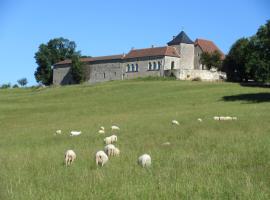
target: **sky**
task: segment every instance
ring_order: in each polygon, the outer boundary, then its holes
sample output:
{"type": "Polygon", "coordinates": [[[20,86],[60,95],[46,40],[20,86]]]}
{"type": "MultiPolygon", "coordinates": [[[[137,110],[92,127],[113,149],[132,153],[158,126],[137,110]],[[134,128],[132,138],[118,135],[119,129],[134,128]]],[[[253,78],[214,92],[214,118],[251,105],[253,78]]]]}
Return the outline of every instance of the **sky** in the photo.
{"type": "Polygon", "coordinates": [[[0,0],[0,85],[6,83],[16,84],[17,80],[26,77],[28,80],[28,85],[37,85],[34,75],[37,65],[34,58],[40,44],[46,43],[51,39],[58,37],[63,37],[76,42],[77,46],[77,50],[81,51],[82,55],[93,56],[97,56],[126,53],[132,48],[147,48],[152,45],[157,46],[165,46],[172,38],[183,30],[193,40],[200,38],[211,40],[226,54],[234,42],[241,37],[248,37],[256,33],[257,29],[264,24],[270,19],[270,1],[266,0],[203,0],[205,1],[196,0],[106,0],[0,0]]]}

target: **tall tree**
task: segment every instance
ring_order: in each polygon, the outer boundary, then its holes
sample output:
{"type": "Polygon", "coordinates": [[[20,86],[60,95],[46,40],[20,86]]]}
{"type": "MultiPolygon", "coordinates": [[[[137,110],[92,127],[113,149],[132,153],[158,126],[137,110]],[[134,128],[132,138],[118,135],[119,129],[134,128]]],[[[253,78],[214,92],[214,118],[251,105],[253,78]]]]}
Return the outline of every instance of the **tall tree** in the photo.
{"type": "Polygon", "coordinates": [[[73,55],[72,57],[71,72],[73,80],[76,84],[82,83],[85,79],[83,68],[83,64],[80,60],[80,57],[77,55],[73,55]]]}
{"type": "Polygon", "coordinates": [[[19,85],[23,86],[22,87],[26,86],[28,82],[26,78],[21,78],[23,79],[20,79],[17,81],[19,85]]]}
{"type": "Polygon", "coordinates": [[[221,67],[222,60],[221,58],[221,54],[217,51],[215,51],[211,53],[205,52],[202,53],[201,56],[200,60],[202,64],[206,66],[209,71],[212,67],[218,68],[216,69],[220,69],[221,67]]]}
{"type": "Polygon", "coordinates": [[[39,46],[39,50],[35,54],[35,56],[36,62],[38,66],[35,72],[35,77],[38,83],[41,83],[45,85],[49,85],[52,84],[53,75],[52,66],[54,64],[60,61],[62,61],[66,59],[71,59],[73,55],[80,55],[80,52],[76,51],[76,45],[74,41],[70,41],[61,37],[60,38],[56,38],[51,40],[46,44],[42,44],[39,46]]]}

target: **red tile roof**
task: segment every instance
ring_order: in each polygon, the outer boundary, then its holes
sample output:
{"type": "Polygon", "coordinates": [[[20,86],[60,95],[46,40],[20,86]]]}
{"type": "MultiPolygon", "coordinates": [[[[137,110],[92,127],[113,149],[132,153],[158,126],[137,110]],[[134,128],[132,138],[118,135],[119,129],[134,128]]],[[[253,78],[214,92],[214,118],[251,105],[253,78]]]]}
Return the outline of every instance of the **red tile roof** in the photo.
{"type": "Polygon", "coordinates": [[[132,50],[124,57],[127,58],[137,58],[142,57],[159,56],[165,56],[180,57],[180,56],[175,48],[170,46],[165,46],[167,47],[158,47],[154,48],[138,49],[132,50]]]}
{"type": "MultiPolygon", "coordinates": [[[[103,56],[98,57],[94,57],[80,58],[80,61],[83,62],[90,62],[108,60],[113,60],[122,59],[123,57],[123,55],[121,54],[117,55],[103,56]]],[[[58,62],[59,63],[57,63],[53,65],[58,65],[71,64],[72,60],[71,62],[71,59],[66,59],[66,60],[58,62]]]]}
{"type": "Polygon", "coordinates": [[[196,39],[195,42],[195,46],[197,45],[201,48],[203,52],[213,53],[214,51],[218,51],[221,55],[223,60],[225,57],[225,56],[223,52],[211,41],[203,39],[196,39]]]}

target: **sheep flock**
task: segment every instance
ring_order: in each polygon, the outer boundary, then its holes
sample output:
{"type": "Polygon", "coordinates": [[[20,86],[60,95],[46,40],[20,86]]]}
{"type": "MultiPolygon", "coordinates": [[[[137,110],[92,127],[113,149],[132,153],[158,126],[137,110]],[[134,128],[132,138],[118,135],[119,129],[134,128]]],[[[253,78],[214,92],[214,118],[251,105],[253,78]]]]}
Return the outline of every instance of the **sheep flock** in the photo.
{"type": "MultiPolygon", "coordinates": [[[[119,157],[120,155],[120,150],[119,148],[114,145],[116,144],[118,140],[118,136],[116,135],[120,130],[119,126],[113,125],[112,125],[110,129],[113,134],[104,138],[103,141],[105,145],[103,149],[104,150],[100,150],[96,151],[94,158],[97,166],[101,166],[102,167],[107,163],[108,163],[110,157],[119,157]]],[[[150,167],[151,165],[151,156],[145,153],[138,157],[137,162],[140,166],[145,167],[150,167]]],[[[72,150],[70,149],[65,152],[64,160],[65,166],[69,166],[74,162],[76,158],[76,153],[72,150]]],[[[237,120],[238,118],[234,116],[233,117],[229,116],[215,116],[212,118],[216,121],[230,121],[237,120]]],[[[82,134],[82,131],[74,131],[74,130],[70,132],[70,136],[78,136],[82,134]]],[[[98,131],[98,134],[103,135],[105,135],[105,127],[103,126],[102,125],[98,131]]],[[[172,126],[173,125],[180,126],[180,123],[175,119],[171,121],[172,126]]],[[[168,142],[161,143],[161,146],[169,146],[172,144],[171,143],[167,141],[168,142]]],[[[58,129],[60,130],[56,130],[55,135],[60,135],[62,134],[62,130],[58,129]]],[[[196,120],[201,123],[204,121],[200,118],[196,120]]]]}

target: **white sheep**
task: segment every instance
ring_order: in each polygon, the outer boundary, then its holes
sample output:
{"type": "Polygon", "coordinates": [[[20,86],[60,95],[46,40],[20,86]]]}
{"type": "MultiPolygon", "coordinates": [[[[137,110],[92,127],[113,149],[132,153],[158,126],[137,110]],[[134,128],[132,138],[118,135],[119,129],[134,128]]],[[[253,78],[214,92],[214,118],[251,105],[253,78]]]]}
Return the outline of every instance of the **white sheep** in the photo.
{"type": "Polygon", "coordinates": [[[65,162],[66,166],[69,165],[71,165],[74,160],[76,159],[76,155],[74,151],[72,150],[67,150],[65,154],[65,162]]]}
{"type": "Polygon", "coordinates": [[[138,158],[138,164],[142,166],[143,167],[149,167],[151,164],[151,159],[150,155],[146,154],[144,154],[138,158]]]}
{"type": "Polygon", "coordinates": [[[221,120],[220,119],[220,117],[216,116],[214,116],[213,119],[217,121],[221,120]]]}
{"type": "Polygon", "coordinates": [[[165,142],[160,145],[164,146],[170,146],[172,144],[169,142],[165,142]]]}
{"type": "Polygon", "coordinates": [[[115,149],[113,151],[113,156],[119,156],[120,155],[120,151],[119,148],[115,147],[115,149]]]}
{"type": "Polygon", "coordinates": [[[221,121],[225,121],[226,119],[226,117],[222,116],[220,116],[219,119],[221,121]]]}
{"type": "Polygon", "coordinates": [[[71,131],[70,134],[70,136],[77,136],[81,134],[81,131],[71,131]]]}
{"type": "Polygon", "coordinates": [[[232,117],[232,120],[237,120],[237,117],[232,117]]]}
{"type": "Polygon", "coordinates": [[[100,128],[100,129],[105,131],[105,129],[102,125],[100,128]]]}
{"type": "Polygon", "coordinates": [[[56,130],[56,135],[59,134],[63,133],[62,132],[61,130],[56,130]]]}
{"type": "Polygon", "coordinates": [[[96,164],[97,165],[101,164],[102,168],[103,166],[103,165],[107,163],[108,159],[108,157],[104,151],[98,151],[95,156],[96,164]]]}
{"type": "Polygon", "coordinates": [[[104,152],[109,156],[113,155],[113,152],[116,147],[112,144],[109,144],[104,147],[104,152]]]}
{"type": "Polygon", "coordinates": [[[102,130],[102,129],[97,132],[100,134],[105,134],[105,130],[102,130]]]}
{"type": "Polygon", "coordinates": [[[179,125],[179,122],[176,120],[172,120],[172,124],[175,125],[179,125]]]}
{"type": "Polygon", "coordinates": [[[109,145],[107,144],[113,144],[111,143],[117,142],[117,136],[115,135],[111,135],[113,136],[106,137],[104,140],[105,144],[109,145]]]}
{"type": "Polygon", "coordinates": [[[196,119],[200,122],[202,122],[202,119],[200,118],[196,119]]]}
{"type": "Polygon", "coordinates": [[[111,129],[112,131],[116,130],[120,130],[121,129],[117,126],[113,125],[112,127],[111,125],[111,129]]]}
{"type": "Polygon", "coordinates": [[[227,121],[231,121],[232,119],[232,117],[228,116],[226,116],[225,119],[227,121]]]}

